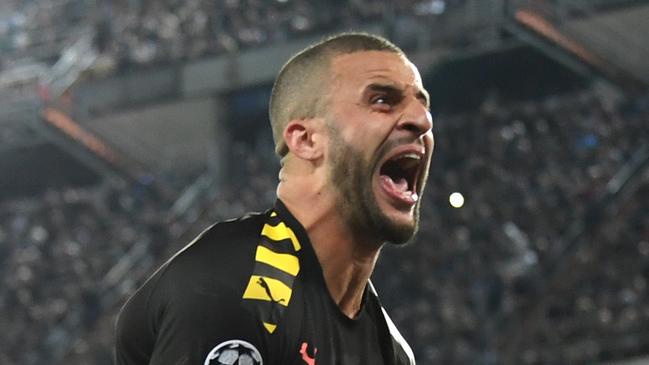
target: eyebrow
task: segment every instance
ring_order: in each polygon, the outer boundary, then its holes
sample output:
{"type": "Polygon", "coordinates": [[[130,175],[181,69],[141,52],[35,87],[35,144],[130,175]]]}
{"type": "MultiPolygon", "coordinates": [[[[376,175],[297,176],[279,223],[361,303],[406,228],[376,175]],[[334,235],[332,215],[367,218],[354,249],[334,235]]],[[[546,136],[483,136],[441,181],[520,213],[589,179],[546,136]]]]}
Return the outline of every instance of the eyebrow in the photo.
{"type": "MultiPolygon", "coordinates": [[[[382,92],[393,95],[398,95],[403,97],[405,91],[396,86],[391,84],[377,83],[372,83],[366,87],[366,90],[378,92],[382,92]]],[[[418,89],[416,95],[417,99],[418,99],[427,107],[425,108],[430,108],[429,93],[424,89],[418,89]]]]}

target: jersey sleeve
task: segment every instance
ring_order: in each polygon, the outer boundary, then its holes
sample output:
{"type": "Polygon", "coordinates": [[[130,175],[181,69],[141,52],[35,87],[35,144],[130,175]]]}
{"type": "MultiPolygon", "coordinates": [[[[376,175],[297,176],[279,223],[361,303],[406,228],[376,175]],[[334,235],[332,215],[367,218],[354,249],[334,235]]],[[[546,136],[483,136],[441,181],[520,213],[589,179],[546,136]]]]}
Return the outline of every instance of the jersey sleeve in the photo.
{"type": "Polygon", "coordinates": [[[218,359],[221,355],[237,364],[236,356],[248,357],[251,361],[242,363],[259,364],[267,355],[261,323],[242,304],[242,277],[246,276],[248,256],[245,252],[237,251],[207,249],[203,248],[217,243],[199,243],[198,247],[188,247],[160,269],[136,293],[126,304],[120,313],[116,328],[116,361],[117,365],[146,364],[219,364],[218,359]]]}
{"type": "Polygon", "coordinates": [[[170,300],[160,321],[157,339],[150,363],[155,364],[201,364],[205,362],[211,351],[222,344],[236,341],[249,344],[258,352],[264,350],[259,324],[242,306],[238,296],[227,288],[221,288],[216,291],[202,293],[191,290],[178,290],[170,300]]]}

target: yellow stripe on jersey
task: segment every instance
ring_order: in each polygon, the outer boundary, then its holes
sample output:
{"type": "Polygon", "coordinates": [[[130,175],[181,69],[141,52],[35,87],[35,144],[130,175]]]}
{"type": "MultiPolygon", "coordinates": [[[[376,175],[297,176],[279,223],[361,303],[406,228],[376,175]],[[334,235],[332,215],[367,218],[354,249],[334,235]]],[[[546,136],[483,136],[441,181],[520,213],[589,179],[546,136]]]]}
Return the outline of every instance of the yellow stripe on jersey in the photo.
{"type": "Polygon", "coordinates": [[[279,241],[287,239],[290,239],[296,252],[297,250],[298,252],[301,248],[300,244],[291,228],[287,227],[282,221],[276,226],[272,226],[268,224],[265,224],[262,230],[261,234],[275,241],[279,241]]]}
{"type": "Polygon", "coordinates": [[[277,326],[277,325],[265,322],[263,322],[263,324],[267,331],[271,334],[274,332],[277,326]]]}
{"type": "Polygon", "coordinates": [[[255,258],[257,262],[261,262],[269,265],[285,272],[293,276],[297,275],[300,269],[299,260],[296,256],[289,254],[275,253],[277,252],[272,251],[265,247],[260,245],[257,249],[255,258]]]}
{"type": "Polygon", "coordinates": [[[267,277],[255,275],[252,275],[248,285],[243,295],[243,299],[254,299],[275,302],[287,307],[290,300],[292,292],[291,288],[279,280],[267,277]]]}
{"type": "Polygon", "coordinates": [[[299,259],[296,253],[301,249],[301,245],[292,229],[280,220],[278,212],[271,212],[267,222],[263,225],[260,235],[265,237],[259,243],[255,252],[255,266],[243,295],[243,302],[256,313],[260,321],[267,333],[273,334],[281,320],[284,311],[290,303],[294,281],[300,271],[299,259]],[[287,252],[288,247],[282,247],[290,241],[294,252],[287,252]],[[272,277],[276,275],[282,277],[282,281],[272,277]],[[269,305],[264,302],[277,303],[281,305],[269,305]],[[280,271],[269,270],[268,265],[280,271]],[[284,272],[289,275],[282,274],[278,271],[284,272]]]}

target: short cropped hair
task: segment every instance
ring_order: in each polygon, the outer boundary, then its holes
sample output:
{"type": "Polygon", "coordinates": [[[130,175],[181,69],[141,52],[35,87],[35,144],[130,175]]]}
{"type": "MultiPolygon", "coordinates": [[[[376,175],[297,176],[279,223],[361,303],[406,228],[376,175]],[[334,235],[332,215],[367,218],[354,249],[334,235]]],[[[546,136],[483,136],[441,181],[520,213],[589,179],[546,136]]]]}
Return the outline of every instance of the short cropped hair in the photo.
{"type": "Polygon", "coordinates": [[[402,50],[386,39],[382,37],[365,33],[343,33],[326,38],[308,47],[291,58],[281,69],[274,83],[270,97],[269,114],[275,145],[275,153],[282,159],[289,151],[283,137],[283,132],[288,122],[295,119],[321,117],[327,101],[323,99],[324,89],[329,86],[328,72],[331,61],[335,56],[365,51],[383,51],[395,53],[405,56],[402,50]]]}

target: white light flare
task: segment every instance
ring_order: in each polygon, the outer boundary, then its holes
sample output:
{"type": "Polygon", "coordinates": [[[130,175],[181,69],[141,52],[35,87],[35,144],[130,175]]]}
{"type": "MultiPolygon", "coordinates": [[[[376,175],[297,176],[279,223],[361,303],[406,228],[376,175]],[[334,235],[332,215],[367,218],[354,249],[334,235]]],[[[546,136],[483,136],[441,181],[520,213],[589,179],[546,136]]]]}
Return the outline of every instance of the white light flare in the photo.
{"type": "Polygon", "coordinates": [[[464,204],[465,200],[463,195],[461,193],[457,192],[453,192],[449,197],[449,202],[452,207],[457,208],[461,208],[464,204]]]}

